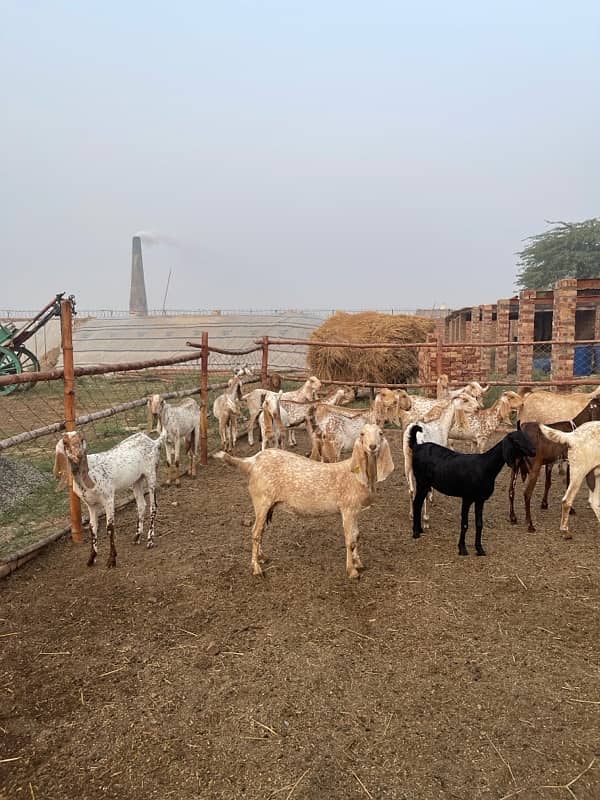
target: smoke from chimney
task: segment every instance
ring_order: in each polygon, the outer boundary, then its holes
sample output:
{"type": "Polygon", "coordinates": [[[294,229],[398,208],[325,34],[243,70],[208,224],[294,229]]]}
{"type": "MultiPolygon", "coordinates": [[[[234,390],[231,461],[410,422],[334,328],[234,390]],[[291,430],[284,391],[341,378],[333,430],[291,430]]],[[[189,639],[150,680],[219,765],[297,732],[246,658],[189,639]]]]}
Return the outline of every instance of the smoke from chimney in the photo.
{"type": "Polygon", "coordinates": [[[130,315],[147,316],[148,310],[145,283],[143,265],[141,241],[140,236],[134,236],[132,242],[132,263],[130,292],[129,311],[130,315]]]}

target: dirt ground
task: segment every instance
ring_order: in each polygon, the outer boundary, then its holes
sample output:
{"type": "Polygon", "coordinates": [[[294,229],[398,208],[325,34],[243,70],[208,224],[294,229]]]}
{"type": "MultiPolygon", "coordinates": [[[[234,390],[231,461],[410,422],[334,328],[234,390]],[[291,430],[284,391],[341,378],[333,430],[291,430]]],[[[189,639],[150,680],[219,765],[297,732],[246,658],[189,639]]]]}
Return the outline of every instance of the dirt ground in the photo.
{"type": "Polygon", "coordinates": [[[133,509],[117,517],[119,568],[110,572],[103,567],[109,544],[102,536],[99,566],[86,569],[87,548],[62,541],[0,584],[0,796],[1,800],[252,798],[307,800],[343,798],[404,798],[408,800],[491,798],[570,798],[567,783],[578,800],[600,799],[600,532],[583,493],[577,499],[573,541],[562,541],[558,532],[560,486],[553,488],[550,511],[534,510],[538,533],[508,525],[506,469],[486,510],[484,536],[487,558],[457,556],[459,500],[437,496],[432,512],[432,528],[417,542],[410,537],[398,431],[389,431],[397,470],[379,489],[378,501],[361,517],[362,556],[367,568],[359,582],[346,579],[340,518],[298,519],[277,511],[264,543],[271,560],[264,580],[250,575],[250,532],[241,522],[251,513],[244,475],[214,461],[195,481],[161,492],[158,522],[158,547],[152,552],[133,545],[133,509]]]}

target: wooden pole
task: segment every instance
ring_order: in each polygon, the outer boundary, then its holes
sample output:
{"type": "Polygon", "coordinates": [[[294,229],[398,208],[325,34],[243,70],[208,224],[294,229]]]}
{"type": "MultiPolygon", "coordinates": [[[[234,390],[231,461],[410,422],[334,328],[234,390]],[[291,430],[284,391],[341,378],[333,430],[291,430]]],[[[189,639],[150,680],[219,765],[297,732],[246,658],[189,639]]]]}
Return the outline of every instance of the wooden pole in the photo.
{"type": "MultiPolygon", "coordinates": [[[[71,299],[61,300],[61,341],[64,369],[64,403],[65,425],[66,431],[74,431],[76,427],[75,390],[74,363],[72,335],[73,323],[72,319],[73,307],[71,299]]],[[[80,498],[74,493],[72,486],[72,477],[69,473],[69,492],[70,502],[71,536],[73,542],[79,543],[83,541],[80,498]]]]}
{"type": "Polygon", "coordinates": [[[209,357],[208,336],[208,332],[204,331],[202,335],[201,360],[201,394],[200,417],[200,449],[201,465],[207,466],[208,462],[208,361],[209,357]]]}
{"type": "Polygon", "coordinates": [[[268,366],[269,344],[269,336],[262,336],[262,353],[261,376],[261,383],[263,388],[266,388],[268,383],[268,366]]]}

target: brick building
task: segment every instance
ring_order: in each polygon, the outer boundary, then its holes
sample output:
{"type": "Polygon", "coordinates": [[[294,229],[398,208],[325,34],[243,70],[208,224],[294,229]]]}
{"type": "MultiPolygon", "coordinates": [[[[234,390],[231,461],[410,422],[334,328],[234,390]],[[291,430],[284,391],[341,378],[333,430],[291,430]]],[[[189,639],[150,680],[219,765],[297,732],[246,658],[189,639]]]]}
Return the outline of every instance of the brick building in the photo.
{"type": "MultiPolygon", "coordinates": [[[[535,378],[567,379],[600,371],[600,349],[590,345],[578,346],[570,343],[580,341],[600,341],[600,279],[565,279],[557,282],[551,291],[522,290],[517,296],[499,300],[495,303],[464,308],[450,312],[443,321],[438,322],[438,333],[442,335],[445,343],[442,368],[454,383],[474,379],[486,380],[491,376],[499,377],[508,376],[521,381],[529,381],[535,378]],[[494,347],[476,347],[484,343],[501,343],[494,347]],[[454,349],[451,344],[461,344],[454,349]]],[[[436,350],[422,350],[419,356],[420,381],[429,382],[436,373],[436,350]]]]}

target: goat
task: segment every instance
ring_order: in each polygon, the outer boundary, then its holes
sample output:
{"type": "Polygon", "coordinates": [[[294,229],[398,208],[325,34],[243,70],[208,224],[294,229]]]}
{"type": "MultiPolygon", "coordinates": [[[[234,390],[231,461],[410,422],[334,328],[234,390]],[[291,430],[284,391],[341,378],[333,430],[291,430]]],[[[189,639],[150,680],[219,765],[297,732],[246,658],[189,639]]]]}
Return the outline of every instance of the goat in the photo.
{"type": "MultiPolygon", "coordinates": [[[[541,432],[536,421],[523,422],[519,420],[517,424],[526,431],[536,446],[536,457],[532,463],[523,459],[518,462],[512,472],[509,488],[509,510],[511,523],[516,524],[517,520],[514,510],[514,496],[517,471],[521,473],[524,484],[524,501],[529,532],[536,532],[531,515],[530,501],[537,482],[541,466],[545,465],[545,486],[541,505],[542,509],[548,509],[548,496],[552,480],[552,468],[556,461],[563,462],[567,457],[566,447],[549,441],[541,432]]],[[[589,399],[587,395],[583,395],[587,399],[586,403],[573,419],[555,422],[550,425],[553,429],[569,432],[587,422],[600,420],[600,401],[595,397],[589,399]]],[[[564,399],[572,412],[581,402],[575,394],[567,397],[548,392],[543,394],[551,395],[550,400],[561,403],[564,399]],[[572,404],[572,397],[576,397],[576,403],[572,404]]],[[[553,416],[556,412],[552,404],[547,406],[544,413],[546,417],[553,416]]],[[[537,407],[530,405],[526,416],[535,411],[537,407]]],[[[567,485],[570,481],[569,470],[567,466],[567,485]]],[[[524,402],[532,395],[525,393],[524,402]]],[[[537,412],[541,413],[545,410],[537,408],[537,412]]],[[[569,513],[575,514],[574,508],[569,513]]],[[[537,392],[531,394],[542,394],[537,392]]]]}
{"type": "Polygon", "coordinates": [[[282,408],[287,412],[288,422],[288,445],[292,447],[296,446],[296,442],[295,427],[304,423],[308,409],[308,405],[316,400],[318,391],[321,387],[321,381],[315,376],[311,376],[300,389],[284,393],[281,397],[282,408]]]}
{"type": "Polygon", "coordinates": [[[227,390],[216,398],[213,404],[213,414],[218,421],[222,447],[227,450],[232,450],[235,445],[237,438],[237,417],[241,415],[242,386],[240,376],[234,376],[229,382],[229,386],[227,390]]]}
{"type": "Polygon", "coordinates": [[[591,421],[583,424],[571,432],[560,431],[542,424],[539,426],[542,434],[552,442],[567,447],[570,470],[569,484],[562,500],[562,508],[560,530],[566,540],[572,538],[568,525],[570,511],[575,497],[584,479],[591,473],[588,482],[589,493],[588,500],[593,511],[600,523],[600,421],[591,421]]]}
{"type": "Polygon", "coordinates": [[[284,439],[284,431],[288,424],[287,412],[281,408],[280,398],[283,392],[280,390],[277,394],[270,392],[265,392],[266,396],[263,402],[261,412],[259,415],[259,426],[261,434],[261,449],[265,450],[271,442],[275,448],[283,447],[284,439]]]}
{"type": "Polygon", "coordinates": [[[478,556],[486,555],[482,545],[483,513],[484,503],[494,492],[496,478],[505,463],[512,467],[519,456],[533,457],[536,450],[524,432],[518,430],[510,433],[492,448],[481,454],[462,454],[433,443],[417,444],[417,436],[421,429],[421,425],[415,425],[411,430],[408,443],[413,452],[413,470],[416,482],[416,492],[413,502],[413,538],[418,538],[423,533],[421,514],[424,501],[431,488],[443,494],[462,498],[461,529],[458,547],[459,555],[469,555],[465,543],[470,506],[475,503],[475,520],[476,526],[475,547],[478,556]]]}
{"type": "Polygon", "coordinates": [[[199,443],[200,408],[194,399],[188,398],[176,406],[170,404],[158,394],[154,394],[148,400],[148,413],[152,431],[155,424],[159,433],[164,429],[167,433],[164,443],[168,467],[167,485],[171,485],[173,464],[175,469],[175,485],[180,486],[180,475],[179,471],[181,439],[185,439],[187,453],[189,459],[188,474],[195,478],[199,443]]]}
{"type": "MultiPolygon", "coordinates": [[[[300,389],[282,394],[281,398],[282,406],[289,415],[290,422],[302,422],[306,412],[306,403],[315,401],[316,393],[321,386],[320,380],[312,375],[300,389]],[[294,410],[289,406],[293,404],[284,404],[284,400],[296,401],[294,410]]],[[[249,410],[249,419],[247,427],[248,444],[252,446],[254,442],[254,427],[261,411],[267,390],[263,389],[255,389],[243,396],[249,410]]]]}
{"type": "Polygon", "coordinates": [[[496,431],[501,421],[511,425],[511,412],[520,408],[523,403],[523,398],[515,392],[509,390],[504,392],[489,408],[478,409],[464,417],[464,423],[462,427],[455,426],[450,430],[449,439],[471,442],[475,442],[480,454],[484,451],[492,434],[496,431]]]}
{"type": "Polygon", "coordinates": [[[105,511],[107,531],[110,541],[110,552],[106,567],[115,567],[117,554],[114,537],[115,494],[122,489],[132,488],[137,506],[138,520],[134,543],[139,543],[143,530],[146,503],[144,495],[144,481],[147,486],[150,497],[150,522],[147,534],[147,548],[154,547],[155,520],[157,507],[156,496],[157,469],[159,461],[161,444],[166,440],[168,432],[164,429],[156,440],[143,433],[137,433],[127,438],[109,450],[101,453],[87,455],[87,445],[84,437],[76,431],[66,433],[56,445],[55,454],[55,474],[64,474],[69,468],[73,477],[73,490],[86,504],[89,514],[91,534],[91,550],[87,565],[94,566],[98,551],[98,514],[105,511]]]}
{"type": "MultiPolygon", "coordinates": [[[[513,466],[509,486],[509,514],[511,524],[517,524],[518,520],[515,514],[514,507],[515,486],[518,473],[520,472],[524,487],[523,493],[528,531],[533,533],[536,529],[531,518],[531,498],[536,485],[541,467],[545,465],[545,486],[543,498],[541,504],[542,509],[548,509],[548,496],[551,483],[551,475],[552,467],[556,461],[567,459],[567,450],[566,446],[551,441],[542,434],[539,424],[535,422],[526,422],[518,423],[519,429],[523,431],[534,444],[536,452],[535,459],[518,459],[513,466]]],[[[562,425],[568,425],[567,431],[572,429],[569,423],[557,423],[555,427],[562,425]]]]}
{"type": "Polygon", "coordinates": [[[434,408],[461,394],[468,394],[474,397],[478,400],[480,406],[483,407],[483,395],[489,390],[490,386],[483,387],[476,381],[471,381],[465,387],[447,392],[446,397],[441,400],[424,397],[417,395],[411,395],[411,408],[407,411],[403,411],[399,413],[400,426],[404,429],[411,423],[418,422],[428,413],[434,408]]]}
{"type": "MultiPolygon", "coordinates": [[[[448,443],[448,436],[458,412],[472,413],[479,407],[478,402],[475,398],[467,394],[463,394],[451,399],[445,408],[433,409],[419,425],[421,432],[418,439],[419,443],[430,442],[446,447],[448,443]]],[[[410,498],[410,511],[412,516],[412,503],[415,496],[415,481],[412,463],[412,450],[409,444],[410,435],[413,428],[417,423],[412,423],[405,430],[403,436],[403,450],[405,475],[408,486],[410,498]]],[[[428,527],[429,517],[425,500],[424,513],[425,527],[428,527]]]]}
{"type": "Polygon", "coordinates": [[[262,451],[249,458],[235,458],[222,451],[214,455],[249,475],[249,490],[255,513],[255,520],[252,532],[252,572],[256,577],[263,574],[259,561],[264,560],[261,544],[265,524],[270,522],[275,507],[280,504],[288,511],[304,515],[319,515],[341,513],[346,545],[346,569],[348,577],[357,579],[363,566],[358,551],[359,533],[357,519],[358,514],[374,502],[376,483],[383,481],[390,475],[394,468],[389,446],[378,425],[368,424],[363,426],[355,443],[351,459],[333,464],[315,462],[297,454],[275,449],[262,451]]]}
{"type": "Polygon", "coordinates": [[[411,399],[404,390],[393,391],[383,388],[377,395],[369,408],[364,410],[349,410],[321,405],[314,406],[307,419],[308,427],[312,442],[311,459],[332,463],[339,460],[342,452],[351,451],[362,427],[367,423],[377,424],[382,427],[388,419],[396,420],[400,409],[409,410],[411,399]]]}
{"type": "Polygon", "coordinates": [[[573,420],[588,407],[590,415],[587,420],[597,420],[600,416],[600,386],[591,392],[572,392],[567,394],[547,391],[532,391],[525,389],[522,393],[524,401],[518,416],[520,422],[534,421],[548,425],[558,422],[573,420]]]}

